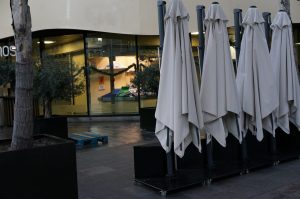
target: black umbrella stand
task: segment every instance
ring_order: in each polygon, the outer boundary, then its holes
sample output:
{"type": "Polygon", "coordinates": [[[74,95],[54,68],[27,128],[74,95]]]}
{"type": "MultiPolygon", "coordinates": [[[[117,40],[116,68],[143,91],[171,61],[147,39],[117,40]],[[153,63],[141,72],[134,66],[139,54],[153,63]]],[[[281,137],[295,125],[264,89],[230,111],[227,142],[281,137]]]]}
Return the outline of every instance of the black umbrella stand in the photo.
{"type": "Polygon", "coordinates": [[[296,126],[292,123],[290,121],[290,134],[285,133],[284,131],[280,129],[281,128],[276,129],[276,145],[277,153],[276,153],[278,161],[283,162],[291,160],[300,158],[300,133],[296,126]]]}
{"type": "MultiPolygon", "coordinates": [[[[189,151],[194,151],[192,144],[186,149],[186,155],[182,158],[176,157],[173,146],[170,151],[171,152],[166,153],[159,143],[154,144],[137,146],[134,147],[134,157],[135,177],[135,181],[137,184],[141,184],[154,189],[160,192],[162,196],[166,196],[169,193],[178,191],[192,186],[199,185],[203,185],[205,181],[204,170],[204,155],[198,152],[196,153],[198,158],[195,158],[194,153],[189,153],[189,151]],[[189,163],[191,159],[197,159],[197,165],[203,169],[194,169],[189,167],[190,165],[189,163]]],[[[157,0],[158,12],[158,21],[160,38],[159,55],[161,64],[163,48],[165,31],[164,30],[164,18],[166,11],[166,2],[161,0],[157,0]]]]}

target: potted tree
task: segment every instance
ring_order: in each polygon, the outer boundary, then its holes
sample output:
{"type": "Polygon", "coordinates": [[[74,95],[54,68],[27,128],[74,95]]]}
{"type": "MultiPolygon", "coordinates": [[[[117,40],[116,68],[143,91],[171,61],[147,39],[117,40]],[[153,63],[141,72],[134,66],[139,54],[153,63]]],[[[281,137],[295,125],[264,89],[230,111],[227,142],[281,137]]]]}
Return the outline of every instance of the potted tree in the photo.
{"type": "Polygon", "coordinates": [[[0,59],[0,87],[1,85],[0,92],[0,127],[3,126],[12,126],[12,119],[11,115],[13,108],[13,103],[12,103],[14,99],[12,96],[13,95],[12,91],[14,90],[14,82],[15,76],[14,72],[15,72],[14,68],[14,64],[12,64],[9,60],[5,59],[0,59]]]}
{"type": "MultiPolygon", "coordinates": [[[[34,121],[34,133],[36,134],[45,133],[54,135],[60,137],[64,138],[68,138],[67,117],[61,116],[57,116],[53,117],[52,112],[52,100],[60,100],[71,101],[71,99],[81,94],[84,90],[84,84],[82,80],[78,77],[79,71],[72,69],[72,72],[69,62],[63,59],[58,58],[54,56],[43,56],[42,61],[34,64],[34,74],[33,95],[36,101],[40,100],[43,104],[44,116],[42,117],[36,117],[34,121]]],[[[13,63],[7,60],[2,60],[0,63],[0,85],[10,85],[11,90],[14,91],[15,79],[15,68],[13,63]]],[[[38,109],[38,105],[36,102],[34,109],[38,109]]]]}
{"type": "Polygon", "coordinates": [[[11,0],[10,3],[12,14],[12,24],[15,36],[16,52],[16,76],[15,99],[13,134],[11,140],[0,140],[0,174],[1,178],[0,185],[1,189],[0,194],[0,198],[25,198],[38,199],[63,198],[74,199],[78,198],[75,144],[68,140],[46,135],[33,136],[33,71],[31,54],[32,42],[30,10],[28,4],[28,0],[11,0]]]}
{"type": "MultiPolygon", "coordinates": [[[[140,87],[141,98],[143,99],[152,98],[156,98],[158,93],[159,81],[160,72],[159,70],[159,66],[158,64],[154,64],[147,67],[143,67],[142,70],[141,70],[137,72],[135,77],[132,81],[132,83],[140,87]]],[[[140,127],[143,129],[150,131],[155,131],[155,125],[156,121],[155,116],[155,111],[156,107],[141,107],[139,111],[140,115],[140,127]]]]}
{"type": "Polygon", "coordinates": [[[58,57],[53,56],[45,55],[40,63],[36,64],[34,76],[34,96],[39,99],[43,102],[44,118],[39,117],[35,119],[35,123],[34,128],[35,133],[45,133],[50,134],[64,138],[68,138],[67,117],[59,116],[53,117],[52,112],[52,100],[60,100],[71,101],[72,98],[79,95],[83,93],[84,89],[84,85],[83,81],[78,76],[79,73],[75,74],[72,71],[69,62],[65,60],[58,57]]]}

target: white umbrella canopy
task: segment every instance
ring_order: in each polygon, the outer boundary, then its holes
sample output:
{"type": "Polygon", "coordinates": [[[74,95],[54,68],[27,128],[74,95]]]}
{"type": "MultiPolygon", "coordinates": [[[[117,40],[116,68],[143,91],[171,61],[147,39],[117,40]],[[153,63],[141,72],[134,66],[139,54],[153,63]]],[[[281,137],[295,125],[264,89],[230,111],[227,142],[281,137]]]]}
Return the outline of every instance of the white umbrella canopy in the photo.
{"type": "Polygon", "coordinates": [[[207,135],[207,143],[211,140],[212,135],[222,146],[226,147],[226,139],[229,130],[241,143],[242,137],[238,122],[238,116],[240,112],[240,108],[235,79],[235,75],[230,52],[230,48],[226,24],[228,20],[225,15],[223,10],[219,4],[212,4],[208,9],[204,22],[206,26],[205,40],[206,40],[202,78],[200,95],[202,104],[205,129],[207,135]]]}
{"type": "Polygon", "coordinates": [[[289,17],[286,12],[279,11],[276,16],[271,26],[273,31],[272,38],[271,53],[272,65],[276,75],[277,80],[277,84],[279,95],[279,106],[275,112],[277,119],[277,126],[281,128],[285,132],[288,134],[290,133],[289,122],[290,121],[300,130],[300,89],[295,60],[294,53],[293,44],[292,27],[291,21],[289,17]]]}
{"type": "Polygon", "coordinates": [[[272,113],[278,106],[278,93],[276,88],[275,75],[271,65],[270,55],[265,35],[264,24],[264,20],[261,14],[256,7],[250,7],[247,11],[243,20],[244,32],[242,40],[240,56],[238,67],[236,80],[240,102],[242,108],[241,119],[241,125],[244,136],[246,136],[248,128],[257,138],[259,142],[264,138],[263,129],[275,135],[274,120],[272,113]]]}
{"type": "Polygon", "coordinates": [[[165,17],[165,31],[164,48],[162,58],[160,73],[160,79],[157,106],[155,115],[156,119],[156,128],[155,133],[163,148],[168,152],[171,151],[172,141],[174,145],[174,151],[179,157],[183,157],[186,147],[192,142],[201,151],[200,129],[203,128],[203,124],[202,111],[200,101],[200,95],[196,71],[189,36],[189,26],[188,28],[189,15],[181,0],[172,0],[169,5],[165,17]]]}

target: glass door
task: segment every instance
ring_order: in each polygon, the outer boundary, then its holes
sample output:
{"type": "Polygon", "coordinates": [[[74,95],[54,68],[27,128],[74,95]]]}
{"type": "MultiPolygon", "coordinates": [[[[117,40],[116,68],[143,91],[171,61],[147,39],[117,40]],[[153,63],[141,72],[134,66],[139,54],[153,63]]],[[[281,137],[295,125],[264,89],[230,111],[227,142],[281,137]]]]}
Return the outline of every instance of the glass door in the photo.
{"type": "Polygon", "coordinates": [[[119,38],[115,36],[99,34],[100,35],[90,35],[86,38],[87,48],[87,59],[89,68],[90,88],[90,111],[92,115],[108,115],[129,114],[138,113],[138,95],[137,90],[132,83],[132,79],[134,78],[136,69],[136,57],[135,40],[133,36],[123,36],[119,38]]]}

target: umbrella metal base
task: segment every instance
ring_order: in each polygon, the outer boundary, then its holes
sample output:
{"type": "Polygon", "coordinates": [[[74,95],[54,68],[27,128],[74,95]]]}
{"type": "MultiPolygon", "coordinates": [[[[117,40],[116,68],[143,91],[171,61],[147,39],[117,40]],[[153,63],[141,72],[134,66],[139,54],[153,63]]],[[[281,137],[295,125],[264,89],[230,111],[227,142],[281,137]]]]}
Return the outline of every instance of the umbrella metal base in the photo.
{"type": "Polygon", "coordinates": [[[233,176],[239,175],[243,175],[245,172],[245,171],[242,166],[240,162],[232,162],[229,164],[225,162],[218,162],[215,167],[211,170],[211,174],[210,175],[209,180],[214,181],[215,181],[233,176]]]}
{"type": "Polygon", "coordinates": [[[244,173],[244,169],[243,164],[241,157],[241,151],[240,153],[241,146],[237,139],[233,136],[230,133],[226,139],[226,147],[221,146],[215,139],[212,139],[212,152],[211,152],[213,164],[209,170],[208,168],[208,176],[212,181],[236,175],[239,175],[244,173]]]}
{"type": "Polygon", "coordinates": [[[264,137],[262,141],[260,143],[257,139],[255,135],[253,135],[249,130],[245,139],[247,144],[247,160],[245,164],[248,171],[249,170],[255,170],[263,168],[274,165],[276,161],[276,156],[272,153],[271,148],[272,135],[268,132],[264,132],[264,137]]]}
{"type": "Polygon", "coordinates": [[[300,133],[296,127],[291,123],[290,124],[290,134],[287,134],[279,128],[276,131],[276,135],[277,153],[277,157],[278,161],[282,162],[291,160],[296,159],[300,157],[300,133]]]}
{"type": "Polygon", "coordinates": [[[162,177],[140,178],[142,179],[136,178],[135,181],[137,184],[141,184],[158,191],[160,192],[162,196],[165,196],[170,193],[175,192],[194,186],[199,185],[203,185],[205,184],[205,180],[204,173],[202,170],[177,170],[174,176],[170,177],[166,176],[162,177]]]}

